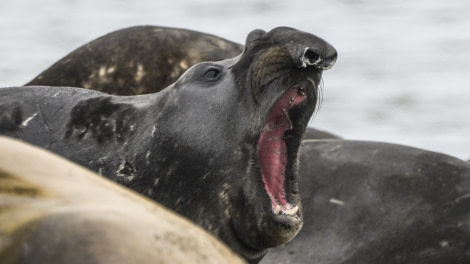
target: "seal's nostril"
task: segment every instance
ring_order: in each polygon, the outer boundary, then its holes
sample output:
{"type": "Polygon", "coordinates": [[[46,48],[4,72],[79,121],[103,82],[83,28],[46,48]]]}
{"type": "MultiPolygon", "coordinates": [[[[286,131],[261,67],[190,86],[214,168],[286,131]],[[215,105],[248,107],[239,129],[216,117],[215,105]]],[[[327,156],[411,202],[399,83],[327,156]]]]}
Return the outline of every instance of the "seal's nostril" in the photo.
{"type": "Polygon", "coordinates": [[[313,65],[313,66],[318,67],[319,65],[322,61],[321,55],[317,52],[307,47],[306,49],[305,47],[302,57],[299,59],[301,60],[301,64],[299,67],[305,68],[305,67],[313,65]]]}
{"type": "Polygon", "coordinates": [[[316,52],[308,48],[306,48],[304,52],[303,59],[304,62],[308,65],[314,65],[318,63],[321,59],[320,55],[316,52]]]}
{"type": "Polygon", "coordinates": [[[331,54],[327,54],[330,52],[320,53],[319,52],[312,50],[313,49],[307,47],[304,51],[301,60],[301,66],[299,66],[304,68],[308,66],[312,66],[320,70],[327,70],[331,68],[334,64],[336,60],[337,56],[336,50],[335,52],[331,54]]]}

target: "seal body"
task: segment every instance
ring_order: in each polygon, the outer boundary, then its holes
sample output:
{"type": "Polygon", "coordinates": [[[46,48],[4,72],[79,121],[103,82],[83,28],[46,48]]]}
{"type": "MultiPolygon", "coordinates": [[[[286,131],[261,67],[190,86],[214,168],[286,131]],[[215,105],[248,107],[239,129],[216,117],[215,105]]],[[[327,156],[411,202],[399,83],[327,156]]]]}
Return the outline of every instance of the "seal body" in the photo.
{"type": "Polygon", "coordinates": [[[271,250],[261,263],[308,263],[331,264],[335,263],[368,264],[378,263],[397,264],[416,263],[414,264],[470,263],[470,166],[468,162],[442,154],[400,145],[374,142],[339,140],[303,141],[301,159],[301,190],[304,213],[304,227],[296,238],[286,245],[271,250]]]}
{"type": "Polygon", "coordinates": [[[16,87],[0,89],[0,133],[46,148],[147,196],[194,221],[226,243],[230,248],[250,262],[257,263],[269,247],[275,247],[292,239],[299,232],[303,221],[298,187],[297,158],[302,135],[316,106],[321,72],[333,65],[337,56],[336,50],[325,41],[311,34],[285,27],[269,31],[255,30],[248,35],[244,52],[238,57],[218,62],[201,63],[192,67],[172,85],[158,93],[133,96],[115,96],[86,89],[57,87],[16,87]]]}
{"type": "Polygon", "coordinates": [[[235,57],[243,51],[243,45],[226,40],[212,35],[190,30],[152,26],[137,26],[119,30],[105,35],[78,48],[57,62],[37,76],[26,85],[62,86],[81,87],[118,95],[133,95],[157,92],[173,83],[190,67],[197,63],[205,61],[216,61],[235,57]]]}
{"type": "Polygon", "coordinates": [[[86,263],[93,264],[138,263],[148,264],[153,263],[244,263],[233,252],[212,236],[186,219],[142,196],[137,194],[61,157],[39,148],[11,139],[0,137],[0,260],[1,264],[26,263],[86,263]]]}

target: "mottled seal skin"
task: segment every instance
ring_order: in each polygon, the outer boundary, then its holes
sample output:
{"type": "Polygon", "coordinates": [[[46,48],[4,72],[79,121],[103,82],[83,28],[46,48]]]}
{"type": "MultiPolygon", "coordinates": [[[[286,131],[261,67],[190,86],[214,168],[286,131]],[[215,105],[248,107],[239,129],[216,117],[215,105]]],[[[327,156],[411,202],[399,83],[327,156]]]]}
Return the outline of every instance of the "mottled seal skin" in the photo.
{"type": "Polygon", "coordinates": [[[244,52],[238,57],[218,62],[207,62],[194,65],[172,85],[158,93],[133,96],[116,96],[85,89],[58,87],[15,87],[0,89],[0,134],[11,136],[51,150],[153,199],[192,220],[219,238],[238,254],[253,263],[258,262],[269,248],[280,245],[292,239],[302,227],[302,214],[297,175],[297,155],[302,135],[317,104],[318,90],[322,72],[333,65],[337,56],[336,50],[325,41],[311,34],[281,26],[270,31],[255,30],[248,35],[244,52]]]}
{"type": "Polygon", "coordinates": [[[152,26],[136,26],[115,31],[83,45],[67,55],[37,76],[26,85],[62,86],[81,87],[118,95],[133,95],[158,92],[174,82],[190,67],[200,62],[207,61],[216,61],[235,57],[243,51],[243,45],[226,40],[212,35],[190,30],[152,26]]]}
{"type": "Polygon", "coordinates": [[[470,164],[462,160],[442,154],[405,146],[377,142],[338,140],[320,140],[302,142],[300,187],[304,212],[304,226],[296,238],[288,244],[271,250],[263,259],[262,263],[374,264],[378,263],[389,264],[463,264],[470,263],[470,164]]]}
{"type": "MultiPolygon", "coordinates": [[[[245,46],[210,34],[178,28],[170,28],[154,26],[136,26],[115,31],[83,45],[52,65],[25,85],[29,86],[36,85],[81,87],[117,95],[134,95],[158,92],[174,82],[190,67],[198,63],[206,61],[217,61],[232,58],[240,54],[245,46]]],[[[338,136],[328,132],[309,127],[305,133],[304,138],[312,139],[339,138],[338,136]]]]}
{"type": "Polygon", "coordinates": [[[109,264],[140,263],[144,264],[163,263],[170,264],[177,263],[244,263],[240,259],[218,240],[193,223],[158,204],[63,158],[40,148],[5,137],[0,137],[0,264],[29,263],[109,264]]]}

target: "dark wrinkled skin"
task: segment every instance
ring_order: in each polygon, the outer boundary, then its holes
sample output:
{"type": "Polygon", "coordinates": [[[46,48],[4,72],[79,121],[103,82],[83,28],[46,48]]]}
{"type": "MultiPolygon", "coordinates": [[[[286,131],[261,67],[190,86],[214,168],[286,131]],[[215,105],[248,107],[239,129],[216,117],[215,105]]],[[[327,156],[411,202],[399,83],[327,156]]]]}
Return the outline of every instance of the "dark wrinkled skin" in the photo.
{"type": "Polygon", "coordinates": [[[400,145],[375,142],[339,140],[326,140],[314,141],[310,140],[302,143],[300,187],[304,213],[304,226],[296,238],[286,245],[270,250],[261,263],[372,264],[463,264],[470,263],[470,166],[468,162],[442,154],[400,145]]]}
{"type": "Polygon", "coordinates": [[[153,199],[192,220],[216,236],[250,263],[257,263],[270,247],[278,246],[292,239],[302,226],[302,209],[294,216],[275,214],[261,178],[257,152],[257,142],[271,107],[288,91],[302,86],[306,100],[289,111],[293,129],[285,132],[288,157],[285,178],[286,199],[291,203],[300,205],[297,175],[297,151],[307,124],[316,107],[322,71],[333,65],[337,55],[334,48],[316,36],[289,28],[276,28],[269,32],[256,30],[248,35],[246,48],[240,57],[219,62],[208,62],[194,65],[172,85],[158,93],[134,96],[115,96],[85,89],[58,87],[19,87],[0,89],[0,133],[17,138],[51,150],[153,199]],[[308,65],[301,65],[304,58],[309,61],[308,65]],[[281,59],[273,63],[276,55],[281,59]]]}
{"type": "MultiPolygon", "coordinates": [[[[78,48],[61,59],[25,85],[30,86],[40,85],[53,86],[81,87],[117,95],[134,95],[158,92],[176,81],[187,69],[195,64],[206,61],[217,61],[235,57],[243,51],[244,46],[213,35],[184,29],[153,26],[136,26],[109,33],[78,48]]],[[[338,136],[328,132],[312,128],[308,128],[303,138],[319,139],[328,138],[339,138],[338,136]]]]}

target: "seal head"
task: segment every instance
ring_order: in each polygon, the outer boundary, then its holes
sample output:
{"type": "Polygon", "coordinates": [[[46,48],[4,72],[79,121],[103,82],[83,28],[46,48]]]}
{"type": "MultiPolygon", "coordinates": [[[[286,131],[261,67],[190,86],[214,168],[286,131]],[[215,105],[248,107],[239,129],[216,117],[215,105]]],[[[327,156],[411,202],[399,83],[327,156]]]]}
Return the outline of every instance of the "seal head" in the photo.
{"type": "Polygon", "coordinates": [[[269,32],[258,30],[251,32],[247,38],[245,50],[239,57],[219,62],[207,62],[198,64],[185,73],[172,88],[185,91],[174,97],[170,107],[164,107],[158,114],[164,116],[177,112],[183,120],[173,120],[163,127],[172,127],[171,131],[160,131],[159,135],[164,135],[169,149],[181,148],[183,142],[176,138],[191,140],[192,148],[184,153],[184,159],[173,156],[174,152],[167,152],[171,160],[179,159],[178,166],[174,166],[176,176],[180,168],[200,175],[195,178],[203,180],[186,185],[186,192],[196,196],[198,185],[217,189],[216,196],[211,196],[206,192],[197,199],[211,205],[211,210],[219,211],[226,224],[217,226],[198,210],[182,206],[181,197],[168,198],[168,206],[189,217],[213,232],[238,253],[251,262],[257,262],[266,253],[266,249],[288,242],[299,232],[303,222],[301,203],[299,194],[297,157],[302,137],[308,122],[317,105],[319,88],[322,71],[333,66],[337,56],[336,50],[325,41],[313,35],[290,28],[277,28],[269,32]]]}
{"type": "Polygon", "coordinates": [[[269,197],[269,202],[262,200],[263,204],[255,205],[254,215],[258,215],[256,223],[240,220],[247,216],[241,215],[233,220],[240,224],[244,230],[257,230],[251,236],[249,232],[239,232],[240,237],[253,247],[273,247],[288,242],[295,236],[302,226],[302,212],[298,186],[298,178],[297,157],[300,143],[307,124],[317,105],[319,86],[322,71],[331,67],[335,62],[337,55],[336,50],[322,40],[313,35],[288,28],[277,28],[267,33],[258,29],[247,37],[246,49],[241,59],[234,67],[234,75],[240,87],[250,87],[251,97],[254,107],[263,106],[260,112],[261,117],[258,129],[254,134],[257,142],[255,151],[256,155],[253,159],[255,165],[252,171],[261,176],[263,187],[252,191],[257,192],[264,191],[264,197],[269,197]],[[243,70],[248,62],[250,66],[248,72],[243,70]]]}

